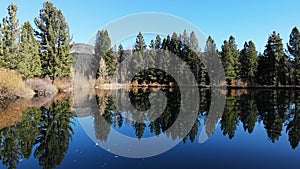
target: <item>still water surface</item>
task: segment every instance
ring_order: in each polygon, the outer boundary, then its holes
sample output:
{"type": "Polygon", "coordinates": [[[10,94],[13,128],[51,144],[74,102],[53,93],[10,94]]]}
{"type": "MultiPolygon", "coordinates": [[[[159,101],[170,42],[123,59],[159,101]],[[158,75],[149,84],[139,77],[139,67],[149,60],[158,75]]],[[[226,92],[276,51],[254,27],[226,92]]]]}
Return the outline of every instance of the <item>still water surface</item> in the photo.
{"type": "MultiPolygon", "coordinates": [[[[127,113],[116,110],[111,91],[96,91],[97,106],[75,107],[81,103],[87,103],[95,94],[82,94],[75,99],[69,96],[52,99],[51,103],[30,104],[17,101],[12,103],[1,103],[0,110],[1,119],[0,128],[1,141],[0,162],[0,168],[20,168],[24,169],[43,168],[146,168],[271,168],[299,168],[300,150],[300,91],[294,90],[239,90],[219,91],[226,96],[226,102],[223,114],[217,121],[216,128],[209,128],[209,138],[203,143],[199,143],[200,133],[206,123],[211,103],[211,91],[203,89],[200,94],[198,117],[188,135],[181,133],[179,126],[177,132],[168,133],[167,130],[176,119],[180,105],[180,92],[173,90],[163,90],[168,98],[166,110],[157,119],[143,123],[139,123],[126,119],[127,113]],[[81,125],[83,121],[92,126],[94,135],[98,142],[106,142],[110,135],[112,128],[137,140],[157,135],[166,135],[172,138],[183,139],[180,143],[169,151],[154,157],[138,159],[122,157],[111,153],[103,149],[88,136],[81,125]],[[20,118],[11,124],[9,120],[14,120],[10,113],[20,118]],[[23,117],[19,112],[23,113],[23,117]]],[[[146,110],[151,106],[148,99],[151,89],[140,89],[129,94],[132,103],[138,110],[146,110]]],[[[139,114],[133,113],[133,119],[141,118],[139,114]]],[[[150,112],[148,116],[156,112],[150,112]]]]}

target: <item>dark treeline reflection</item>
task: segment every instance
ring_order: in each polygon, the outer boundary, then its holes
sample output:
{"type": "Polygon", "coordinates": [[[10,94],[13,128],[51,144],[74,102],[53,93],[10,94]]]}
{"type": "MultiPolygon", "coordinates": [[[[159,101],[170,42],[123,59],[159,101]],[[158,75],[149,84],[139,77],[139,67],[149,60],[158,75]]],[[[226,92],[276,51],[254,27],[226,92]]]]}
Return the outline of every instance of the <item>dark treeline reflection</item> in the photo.
{"type": "MultiPolygon", "coordinates": [[[[227,95],[225,107],[219,124],[223,135],[233,140],[239,125],[243,127],[244,131],[250,134],[258,127],[256,124],[261,123],[265,129],[268,139],[274,143],[286,132],[292,149],[297,149],[300,139],[300,90],[230,90],[226,91],[220,90],[219,93],[227,95]]],[[[182,133],[185,122],[183,118],[178,120],[182,120],[179,126],[174,126],[175,130],[168,130],[173,124],[176,119],[179,112],[180,102],[180,92],[176,89],[162,89],[168,98],[166,108],[160,116],[154,120],[149,120],[151,116],[157,112],[148,112],[145,114],[140,114],[136,112],[130,112],[134,121],[128,120],[125,110],[117,110],[111,95],[102,95],[97,97],[98,105],[100,109],[100,113],[94,113],[95,127],[96,136],[99,141],[106,141],[110,131],[110,126],[118,128],[131,126],[139,140],[141,138],[148,127],[151,134],[158,135],[162,133],[166,134],[174,139],[179,138],[183,139],[184,143],[188,141],[194,142],[199,131],[201,121],[207,122],[206,120],[210,108],[211,98],[211,91],[207,89],[200,89],[200,105],[198,114],[199,118],[195,121],[193,126],[187,136],[182,133]],[[139,119],[144,117],[145,123],[138,123],[139,119]]],[[[129,92],[130,101],[137,110],[146,110],[150,107],[150,103],[148,97],[151,92],[155,94],[154,89],[140,88],[129,92]]],[[[209,137],[214,131],[214,129],[209,129],[211,133],[208,133],[209,137]]],[[[117,99],[126,99],[122,95],[117,99]]]]}
{"type": "Polygon", "coordinates": [[[48,169],[56,168],[62,162],[67,151],[73,134],[72,125],[73,121],[72,120],[71,106],[70,99],[67,100],[53,103],[48,107],[32,108],[27,109],[23,116],[21,121],[12,126],[4,128],[0,130],[0,147],[1,145],[0,154],[0,159],[4,165],[10,168],[16,168],[16,165],[24,158],[29,159],[32,155],[38,160],[41,167],[48,169]]]}
{"type": "MultiPolygon", "coordinates": [[[[162,105],[150,105],[149,98],[154,97],[158,94],[158,89],[152,88],[136,88],[129,92],[129,99],[124,95],[120,94],[117,99],[122,100],[123,105],[130,105],[132,104],[135,108],[135,110],[131,112],[126,112],[127,108],[125,107],[121,107],[125,110],[117,110],[111,95],[97,95],[97,101],[100,111],[95,111],[94,116],[94,125],[97,139],[100,141],[106,141],[110,131],[110,126],[121,128],[125,124],[132,126],[138,139],[142,138],[146,129],[149,128],[150,132],[154,135],[158,135],[162,133],[166,134],[174,139],[179,138],[185,138],[186,141],[189,137],[193,141],[200,125],[200,121],[198,119],[195,123],[190,132],[186,137],[187,128],[185,128],[186,124],[191,121],[191,113],[185,113],[184,116],[186,118],[177,118],[180,110],[180,102],[181,94],[178,89],[162,89],[167,98],[166,103],[165,109],[162,109],[163,100],[155,100],[162,105]],[[144,113],[139,112],[144,111],[148,109],[151,106],[151,110],[144,113]],[[155,110],[164,110],[163,112],[158,112],[155,110]],[[180,120],[174,125],[175,120],[180,120]],[[146,123],[141,123],[141,121],[146,121],[146,123]],[[172,129],[169,128],[172,126],[172,129]]],[[[207,92],[207,90],[203,90],[203,94],[207,92]]],[[[190,95],[187,92],[186,95],[190,95]]]]}

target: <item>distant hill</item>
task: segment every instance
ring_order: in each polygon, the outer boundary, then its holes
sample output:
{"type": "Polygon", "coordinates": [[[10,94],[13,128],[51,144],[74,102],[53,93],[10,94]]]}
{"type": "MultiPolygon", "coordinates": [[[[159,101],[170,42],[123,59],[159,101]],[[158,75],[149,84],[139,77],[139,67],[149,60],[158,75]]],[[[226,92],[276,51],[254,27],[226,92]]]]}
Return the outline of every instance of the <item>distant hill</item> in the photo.
{"type": "Polygon", "coordinates": [[[75,44],[74,44],[71,50],[71,53],[87,54],[89,54],[94,55],[95,53],[94,46],[89,44],[77,43],[75,44]]]}
{"type": "Polygon", "coordinates": [[[74,44],[71,50],[71,53],[73,57],[73,64],[74,72],[76,72],[76,75],[74,76],[78,76],[80,74],[87,77],[93,77],[95,78],[99,63],[95,60],[95,53],[94,46],[92,45],[80,43],[76,43],[78,44],[74,44]]]}

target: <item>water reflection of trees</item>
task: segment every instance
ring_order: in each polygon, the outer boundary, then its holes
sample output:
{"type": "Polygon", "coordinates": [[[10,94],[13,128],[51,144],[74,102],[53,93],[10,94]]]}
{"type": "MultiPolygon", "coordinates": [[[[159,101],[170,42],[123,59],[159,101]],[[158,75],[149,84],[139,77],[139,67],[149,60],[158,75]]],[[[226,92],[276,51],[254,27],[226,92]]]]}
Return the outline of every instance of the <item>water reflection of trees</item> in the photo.
{"type": "MultiPolygon", "coordinates": [[[[109,126],[118,127],[122,127],[122,125],[126,124],[132,127],[138,139],[142,138],[147,127],[153,135],[158,135],[164,133],[174,139],[181,138],[186,138],[183,140],[187,141],[189,139],[193,141],[195,140],[200,125],[200,121],[198,118],[195,122],[187,136],[186,133],[186,126],[189,121],[185,119],[177,119],[178,114],[180,110],[181,99],[181,94],[178,89],[168,90],[170,89],[162,89],[167,98],[166,107],[164,111],[160,116],[158,112],[146,111],[145,115],[139,112],[144,111],[150,107],[149,97],[153,97],[156,93],[155,94],[156,88],[148,88],[146,89],[140,88],[129,92],[130,99],[122,97],[126,97],[126,95],[119,95],[117,99],[123,100],[123,104],[127,105],[131,104],[137,109],[132,112],[123,112],[127,109],[117,111],[111,96],[107,96],[102,95],[97,97],[97,102],[101,113],[95,113],[94,115],[96,136],[99,141],[106,141],[110,130],[109,126]],[[138,123],[143,119],[147,121],[146,123],[138,123]],[[176,126],[173,125],[175,120],[179,120],[176,126]],[[129,114],[133,121],[128,120],[129,117],[125,117],[129,114]],[[148,120],[154,118],[152,117],[159,117],[154,120],[148,120]],[[171,127],[172,125],[172,130],[167,130],[171,127]]],[[[203,104],[199,105],[203,115],[205,114],[209,105],[208,94],[209,96],[209,90],[201,90],[201,100],[203,104]]],[[[192,114],[186,113],[187,118],[192,114]]],[[[152,110],[157,110],[156,108],[152,108],[152,110]]],[[[189,95],[189,92],[184,94],[189,95]]]]}
{"type": "Polygon", "coordinates": [[[254,131],[256,122],[261,122],[264,126],[269,140],[274,143],[280,138],[285,129],[288,135],[290,144],[293,149],[294,149],[298,146],[300,139],[299,140],[300,135],[299,114],[300,105],[299,103],[300,99],[298,96],[300,93],[300,91],[294,90],[256,90],[249,93],[248,94],[249,90],[243,94],[239,96],[235,95],[229,95],[227,98],[225,111],[222,118],[221,123],[221,128],[224,134],[224,135],[228,135],[230,139],[233,138],[239,122],[241,122],[244,130],[251,134],[254,131]]]}
{"type": "Polygon", "coordinates": [[[73,131],[71,126],[72,122],[72,117],[70,100],[68,99],[64,101],[52,103],[50,106],[38,108],[31,108],[27,109],[23,116],[21,121],[12,126],[4,128],[0,130],[0,159],[4,165],[5,165],[9,168],[15,168],[19,161],[24,158],[29,159],[32,154],[39,160],[39,164],[44,168],[55,168],[61,163],[68,149],[69,143],[72,137],[73,131]]]}
{"type": "MultiPolygon", "coordinates": [[[[268,139],[272,142],[276,142],[284,132],[286,132],[292,148],[294,149],[298,146],[300,139],[300,91],[294,90],[231,90],[219,93],[227,94],[226,104],[220,122],[220,127],[224,136],[228,136],[229,139],[233,139],[239,125],[241,125],[245,131],[250,134],[254,132],[257,123],[263,124],[267,134],[268,139]]],[[[153,135],[165,134],[173,139],[180,138],[185,142],[189,141],[193,142],[199,132],[201,118],[205,122],[208,115],[210,103],[210,90],[204,89],[200,89],[200,97],[199,118],[195,121],[193,126],[186,136],[183,132],[183,127],[185,124],[185,119],[178,119],[181,120],[178,126],[172,126],[179,112],[180,102],[180,92],[177,90],[170,91],[166,89],[163,89],[168,99],[166,108],[163,114],[154,120],[143,123],[137,123],[140,114],[131,111],[133,122],[127,120],[121,112],[117,112],[116,107],[112,101],[111,96],[99,97],[97,99],[100,109],[100,113],[95,114],[95,127],[97,138],[102,141],[106,141],[110,130],[109,125],[115,127],[121,127],[125,124],[129,124],[135,132],[137,138],[142,138],[147,127],[153,135]],[[175,130],[168,131],[171,125],[175,130]],[[100,119],[100,116],[105,117],[100,119]],[[103,122],[104,120],[109,123],[103,122]]],[[[147,110],[150,106],[148,98],[153,89],[144,90],[141,89],[130,92],[130,100],[137,109],[142,110],[147,110]]],[[[214,134],[214,129],[209,129],[209,135],[214,134]]],[[[147,112],[149,117],[154,112],[147,112]]],[[[121,96],[117,99],[126,99],[121,96]]]]}
{"type": "Polygon", "coordinates": [[[300,100],[299,96],[300,96],[298,93],[293,96],[296,98],[296,99],[294,107],[288,115],[287,117],[288,119],[287,128],[286,130],[289,136],[289,140],[290,144],[294,150],[298,145],[300,140],[300,100]]]}

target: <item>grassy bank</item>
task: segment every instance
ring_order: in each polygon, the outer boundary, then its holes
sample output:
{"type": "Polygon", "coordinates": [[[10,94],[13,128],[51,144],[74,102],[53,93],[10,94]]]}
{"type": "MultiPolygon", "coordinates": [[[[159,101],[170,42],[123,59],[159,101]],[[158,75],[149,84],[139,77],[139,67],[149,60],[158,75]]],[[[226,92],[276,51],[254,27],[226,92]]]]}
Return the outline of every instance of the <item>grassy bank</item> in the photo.
{"type": "Polygon", "coordinates": [[[35,93],[34,92],[30,87],[26,85],[24,81],[22,80],[21,75],[14,71],[5,69],[4,68],[0,68],[0,100],[6,99],[25,98],[29,98],[33,97],[35,93]]]}
{"type": "Polygon", "coordinates": [[[58,79],[54,81],[54,83],[49,79],[42,79],[38,78],[23,80],[21,75],[15,71],[2,68],[0,68],[0,100],[4,100],[9,99],[9,100],[21,98],[31,98],[38,95],[38,96],[42,96],[53,95],[59,93],[67,93],[71,91],[71,80],[69,79],[58,79]]]}

